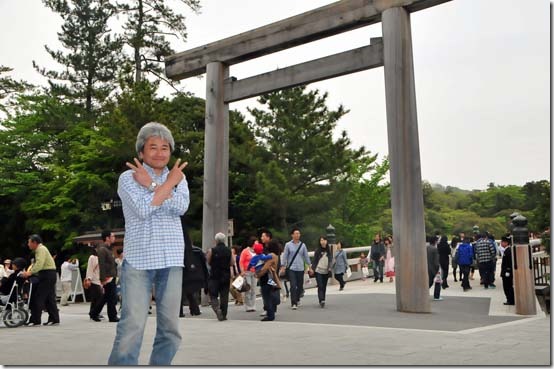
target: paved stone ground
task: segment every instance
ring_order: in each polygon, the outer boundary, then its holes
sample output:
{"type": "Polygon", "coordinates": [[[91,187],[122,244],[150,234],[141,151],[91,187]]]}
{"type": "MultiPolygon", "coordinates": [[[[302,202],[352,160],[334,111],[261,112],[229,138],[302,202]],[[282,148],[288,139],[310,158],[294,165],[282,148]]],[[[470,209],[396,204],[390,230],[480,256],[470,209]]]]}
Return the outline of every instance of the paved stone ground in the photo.
{"type": "MultiPolygon", "coordinates": [[[[257,302],[258,312],[247,314],[242,306],[230,306],[229,321],[218,322],[210,308],[203,306],[201,316],[180,319],[183,342],[172,364],[179,365],[373,365],[377,366],[398,365],[551,365],[550,317],[541,312],[535,316],[517,316],[513,306],[502,306],[504,299],[500,279],[496,290],[485,290],[478,285],[478,273],[472,282],[473,290],[464,293],[458,283],[449,280],[451,288],[442,291],[443,301],[432,301],[432,314],[412,314],[400,313],[395,310],[394,283],[375,284],[371,281],[354,281],[347,284],[344,291],[338,291],[338,286],[328,286],[327,308],[321,309],[317,303],[316,289],[308,289],[298,311],[291,310],[288,301],[280,304],[275,322],[260,322],[261,300],[257,302]]],[[[115,323],[93,322],[88,319],[88,304],[80,303],[61,308],[62,325],[55,327],[23,327],[12,329],[0,325],[0,363],[8,365],[105,365],[112,345],[115,332],[115,323]]],[[[139,362],[147,365],[155,331],[155,313],[148,320],[139,362]]]]}

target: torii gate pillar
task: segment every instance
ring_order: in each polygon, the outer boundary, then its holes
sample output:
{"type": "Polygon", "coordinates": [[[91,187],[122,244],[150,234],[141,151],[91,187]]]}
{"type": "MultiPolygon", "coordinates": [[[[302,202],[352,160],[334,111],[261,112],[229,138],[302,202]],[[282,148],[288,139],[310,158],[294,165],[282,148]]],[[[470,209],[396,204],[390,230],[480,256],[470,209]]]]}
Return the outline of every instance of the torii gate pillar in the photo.
{"type": "Polygon", "coordinates": [[[393,240],[396,250],[397,265],[396,284],[397,311],[407,312],[426,313],[430,312],[430,299],[427,276],[427,265],[420,157],[415,90],[410,15],[403,7],[395,7],[384,10],[382,14],[382,25],[384,49],[384,61],[386,104],[388,136],[393,227],[393,240]]]}
{"type": "Polygon", "coordinates": [[[229,106],[224,101],[224,81],[229,75],[229,67],[222,62],[212,62],[207,64],[206,71],[206,98],[205,121],[204,164],[203,203],[202,248],[205,252],[214,246],[214,237],[216,233],[221,232],[227,235],[228,211],[228,179],[229,157],[229,106]]]}

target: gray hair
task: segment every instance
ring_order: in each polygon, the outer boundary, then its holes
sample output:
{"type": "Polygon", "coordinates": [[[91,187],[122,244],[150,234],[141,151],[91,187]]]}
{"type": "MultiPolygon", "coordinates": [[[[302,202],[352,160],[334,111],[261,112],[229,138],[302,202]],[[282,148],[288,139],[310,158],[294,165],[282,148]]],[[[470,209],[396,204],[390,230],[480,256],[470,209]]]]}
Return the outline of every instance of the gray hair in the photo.
{"type": "Polygon", "coordinates": [[[219,243],[226,243],[227,238],[226,235],[220,232],[215,235],[215,241],[219,243]]]}
{"type": "Polygon", "coordinates": [[[168,142],[169,143],[171,152],[173,152],[175,145],[173,137],[170,131],[167,127],[162,124],[155,122],[149,122],[142,127],[139,132],[137,136],[136,145],[136,149],[137,153],[141,153],[147,140],[151,137],[158,137],[168,142]]]}

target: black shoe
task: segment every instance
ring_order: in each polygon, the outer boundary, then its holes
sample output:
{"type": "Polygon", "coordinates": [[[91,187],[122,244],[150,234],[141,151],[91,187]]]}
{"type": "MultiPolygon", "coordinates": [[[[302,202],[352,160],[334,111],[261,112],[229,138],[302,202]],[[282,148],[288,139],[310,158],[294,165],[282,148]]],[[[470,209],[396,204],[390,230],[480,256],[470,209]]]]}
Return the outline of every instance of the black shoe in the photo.
{"type": "Polygon", "coordinates": [[[515,303],[504,302],[503,305],[515,305],[515,303]]]}
{"type": "Polygon", "coordinates": [[[319,303],[321,308],[324,308],[325,306],[325,301],[322,301],[319,303]]]}
{"type": "Polygon", "coordinates": [[[185,314],[184,313],[180,313],[179,316],[180,318],[184,318],[185,316],[185,314]]]}
{"type": "Polygon", "coordinates": [[[119,322],[120,320],[120,319],[116,317],[115,319],[110,319],[109,322],[119,322]]]}
{"type": "Polygon", "coordinates": [[[102,320],[98,317],[92,317],[91,315],[90,319],[97,322],[99,322],[102,320]]]}
{"type": "Polygon", "coordinates": [[[261,321],[272,321],[275,319],[270,319],[267,317],[263,317],[265,318],[261,319],[261,321]]]}

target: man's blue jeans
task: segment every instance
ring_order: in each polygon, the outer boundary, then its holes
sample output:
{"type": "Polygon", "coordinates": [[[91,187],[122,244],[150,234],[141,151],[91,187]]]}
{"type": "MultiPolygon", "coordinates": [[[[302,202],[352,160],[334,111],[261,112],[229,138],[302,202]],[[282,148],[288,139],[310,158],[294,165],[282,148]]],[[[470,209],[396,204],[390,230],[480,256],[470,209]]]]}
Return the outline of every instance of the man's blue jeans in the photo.
{"type": "Polygon", "coordinates": [[[149,365],[170,365],[172,360],[178,349],[181,341],[181,336],[178,329],[179,317],[179,306],[181,298],[182,274],[182,267],[174,267],[150,270],[136,270],[125,259],[122,265],[121,282],[122,308],[120,321],[118,322],[116,334],[112,351],[108,360],[108,365],[137,365],[149,308],[150,300],[153,286],[155,291],[157,326],[153,348],[150,358],[149,365]]]}

